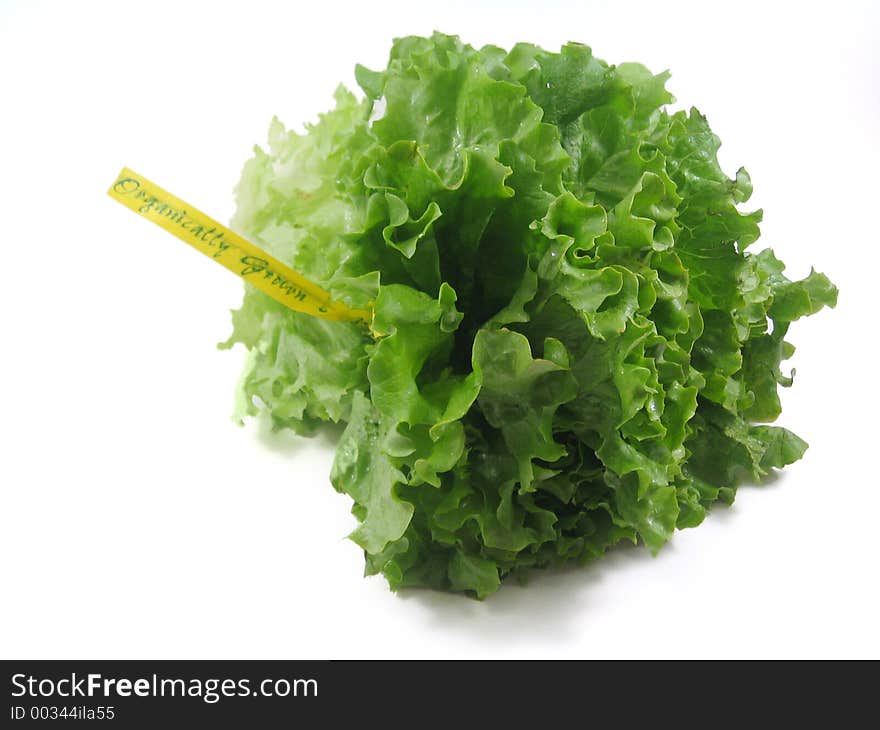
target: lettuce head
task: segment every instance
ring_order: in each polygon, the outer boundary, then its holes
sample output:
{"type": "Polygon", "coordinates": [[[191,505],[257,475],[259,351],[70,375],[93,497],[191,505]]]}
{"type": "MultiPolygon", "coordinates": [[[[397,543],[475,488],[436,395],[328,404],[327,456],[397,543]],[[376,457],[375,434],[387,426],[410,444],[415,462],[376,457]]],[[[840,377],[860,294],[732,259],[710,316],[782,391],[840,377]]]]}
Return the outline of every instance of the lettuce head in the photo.
{"type": "Polygon", "coordinates": [[[364,550],[367,574],[383,573],[392,588],[418,585],[487,597],[507,576],[538,567],[593,560],[622,540],[659,550],[677,528],[697,526],[715,501],[732,502],[737,486],[801,458],[807,444],[787,429],[768,425],[780,415],[779,387],[792,384],[779,365],[794,352],[786,338],[791,322],[836,303],[837,290],[820,272],[792,282],[771,250],[748,251],[758,238],[762,211],[741,211],[753,188],[744,168],[730,178],[717,164],[718,139],[698,110],[670,112],[666,79],[635,63],[609,65],[575,42],[553,53],[523,42],[509,51],[491,45],[477,50],[450,35],[395,40],[385,71],[355,68],[363,96],[338,88],[334,108],[299,135],[273,120],[267,144],[243,168],[234,228],[353,307],[373,309],[372,329],[297,314],[248,286],[226,347],[240,342],[249,352],[238,403],[241,418],[265,411],[275,426],[308,434],[324,421],[344,423],[330,479],[335,489],[350,496],[359,525],[350,538],[364,550]]]}

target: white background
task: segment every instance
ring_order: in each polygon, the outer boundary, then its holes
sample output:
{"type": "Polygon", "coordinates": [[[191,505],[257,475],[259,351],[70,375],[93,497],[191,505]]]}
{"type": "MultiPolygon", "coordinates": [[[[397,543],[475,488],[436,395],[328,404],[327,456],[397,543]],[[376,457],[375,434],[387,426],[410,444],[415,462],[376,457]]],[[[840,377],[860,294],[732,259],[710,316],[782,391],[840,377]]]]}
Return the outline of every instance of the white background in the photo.
{"type": "Polygon", "coordinates": [[[386,3],[174,3],[0,2],[0,192],[2,263],[2,455],[0,465],[0,657],[19,658],[661,657],[880,657],[878,630],[878,270],[878,62],[874,48],[880,16],[866,4],[498,2],[386,3]],[[423,591],[391,594],[382,578],[363,579],[361,552],[343,537],[354,527],[347,500],[328,484],[333,441],[271,434],[260,422],[241,429],[229,420],[242,354],[213,348],[229,333],[228,312],[241,299],[239,280],[104,195],[119,169],[126,164],[223,221],[230,218],[239,171],[275,114],[294,128],[329,107],[336,83],[353,84],[354,63],[383,68],[392,38],[437,28],[477,45],[532,41],[555,50],[568,39],[587,43],[608,62],[641,61],[657,72],[669,67],[679,106],[699,105],[723,141],[722,162],[731,174],[744,163],[755,181],[754,205],[766,208],[763,238],[800,278],[814,265],[840,285],[840,306],[792,326],[796,386],[785,394],[782,422],[812,444],[805,458],[764,488],[743,488],[733,509],[720,508],[698,529],[679,533],[655,560],[641,549],[619,550],[588,569],[539,574],[526,589],[510,584],[486,602],[423,591]]]}

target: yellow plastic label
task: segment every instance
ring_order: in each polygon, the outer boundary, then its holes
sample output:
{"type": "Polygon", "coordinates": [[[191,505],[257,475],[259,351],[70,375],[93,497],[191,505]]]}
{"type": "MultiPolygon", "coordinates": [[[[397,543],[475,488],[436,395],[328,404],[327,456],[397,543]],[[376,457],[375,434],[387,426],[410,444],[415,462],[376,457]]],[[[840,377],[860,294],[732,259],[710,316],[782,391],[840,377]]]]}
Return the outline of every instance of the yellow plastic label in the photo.
{"type": "Polygon", "coordinates": [[[108,192],[112,198],[171,233],[231,271],[269,296],[293,310],[335,321],[355,321],[370,325],[371,313],[367,310],[353,309],[332,299],[329,293],[218,222],[129,169],[124,168],[108,192]]]}

